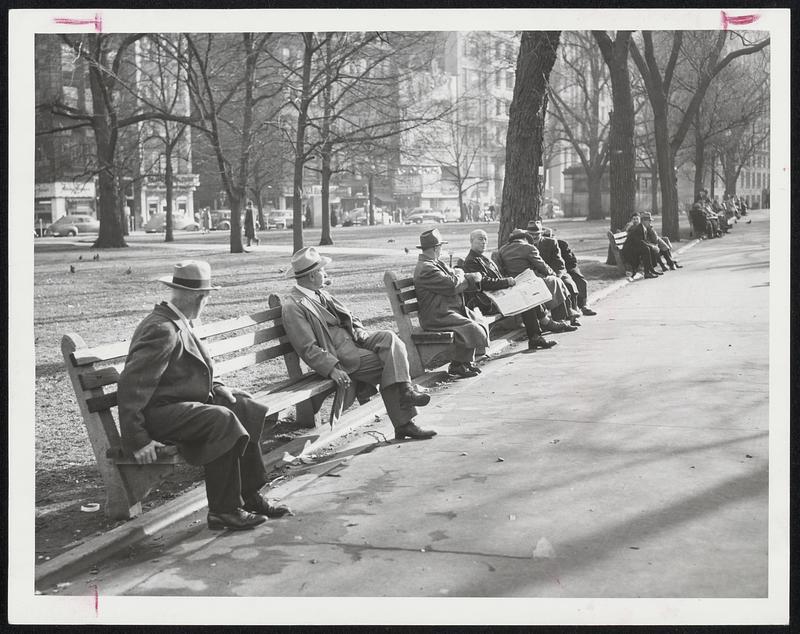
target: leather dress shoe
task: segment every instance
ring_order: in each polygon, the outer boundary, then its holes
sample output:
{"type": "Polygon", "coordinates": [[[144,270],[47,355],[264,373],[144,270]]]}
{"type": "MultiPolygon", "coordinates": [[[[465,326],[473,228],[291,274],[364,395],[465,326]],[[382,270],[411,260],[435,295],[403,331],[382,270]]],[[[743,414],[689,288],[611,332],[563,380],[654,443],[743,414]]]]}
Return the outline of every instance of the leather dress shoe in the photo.
{"type": "Polygon", "coordinates": [[[412,384],[408,384],[401,390],[400,399],[400,404],[404,407],[408,407],[412,406],[419,407],[426,406],[430,401],[430,395],[420,391],[412,384]]]}
{"type": "Polygon", "coordinates": [[[260,494],[245,498],[244,510],[258,516],[265,516],[273,519],[282,517],[285,515],[294,515],[289,507],[284,505],[273,506],[260,494]]]}
{"type": "Polygon", "coordinates": [[[540,336],[533,339],[528,342],[528,350],[543,349],[547,349],[551,348],[557,344],[557,341],[547,340],[540,336]]]}
{"type": "Polygon", "coordinates": [[[584,316],[593,316],[597,315],[596,311],[587,306],[583,306],[585,307],[581,307],[581,311],[584,316]]]}
{"type": "Polygon", "coordinates": [[[411,421],[404,425],[395,428],[395,440],[404,440],[406,437],[419,440],[432,438],[433,436],[437,435],[437,432],[432,430],[424,430],[420,428],[412,421],[411,421]]]}
{"type": "Polygon", "coordinates": [[[677,262],[674,262],[674,268],[679,269],[684,267],[677,262]]]}
{"type": "Polygon", "coordinates": [[[448,369],[448,374],[459,377],[464,378],[469,378],[477,376],[478,372],[474,371],[467,365],[463,363],[451,363],[448,369]]]}
{"type": "Polygon", "coordinates": [[[555,333],[568,332],[573,332],[577,330],[577,326],[574,326],[566,322],[558,320],[552,320],[542,329],[545,329],[555,333]]]}
{"type": "Polygon", "coordinates": [[[644,277],[646,279],[654,279],[658,277],[659,276],[654,273],[648,272],[645,272],[644,277]]]}
{"type": "Polygon", "coordinates": [[[250,530],[266,521],[265,517],[248,512],[240,508],[237,508],[231,512],[221,513],[208,512],[207,521],[210,530],[221,530],[225,529],[232,530],[250,530]]]}
{"type": "Polygon", "coordinates": [[[478,374],[482,373],[482,370],[475,363],[469,362],[464,364],[469,368],[469,370],[476,372],[478,374]]]}
{"type": "Polygon", "coordinates": [[[581,324],[576,317],[571,317],[569,322],[572,326],[577,327],[581,326],[581,324]]]}

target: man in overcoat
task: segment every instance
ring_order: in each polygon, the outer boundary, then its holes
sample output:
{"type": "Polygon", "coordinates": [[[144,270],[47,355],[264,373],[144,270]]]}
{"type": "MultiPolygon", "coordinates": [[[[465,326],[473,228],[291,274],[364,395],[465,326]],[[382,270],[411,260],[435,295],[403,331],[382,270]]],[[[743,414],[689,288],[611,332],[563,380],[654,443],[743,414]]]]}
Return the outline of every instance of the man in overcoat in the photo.
{"type": "Polygon", "coordinates": [[[282,299],[282,321],[290,342],[303,361],[319,375],[331,378],[344,393],[342,407],[346,408],[358,397],[361,403],[375,393],[374,385],[380,385],[380,392],[389,417],[394,427],[396,439],[427,439],[436,435],[435,431],[422,429],[415,424],[416,407],[428,405],[431,397],[412,384],[405,345],[394,333],[388,330],[368,332],[360,321],[335,297],[322,288],[330,283],[325,268],[332,260],[320,255],[314,247],[307,247],[297,251],[292,257],[287,275],[295,278],[295,285],[290,294],[282,299]]]}
{"type": "Polygon", "coordinates": [[[642,264],[645,279],[657,278],[660,274],[654,267],[657,260],[657,246],[653,246],[647,242],[647,231],[641,220],[640,213],[634,213],[626,230],[627,236],[621,250],[624,260],[631,265],[633,274],[636,274],[640,263],[642,264]]]}
{"type": "MultiPolygon", "coordinates": [[[[480,283],[480,290],[464,292],[464,296],[467,306],[473,309],[477,308],[485,315],[497,314],[497,308],[483,291],[490,291],[504,289],[514,286],[516,282],[514,277],[504,277],[495,263],[484,255],[488,241],[488,234],[479,228],[470,233],[470,250],[463,262],[463,270],[467,273],[479,272],[482,276],[480,283]]],[[[547,349],[555,346],[557,342],[543,338],[539,320],[543,316],[544,310],[538,306],[521,313],[521,315],[528,339],[528,350],[547,349]]]]}
{"type": "Polygon", "coordinates": [[[556,238],[555,231],[551,228],[543,228],[543,234],[545,237],[555,239],[557,243],[560,255],[563,261],[567,272],[575,285],[577,289],[577,306],[583,315],[588,316],[593,316],[597,314],[592,308],[587,305],[588,287],[587,281],[579,268],[577,258],[566,240],[556,238]]]}
{"type": "Polygon", "coordinates": [[[172,289],[170,300],[159,303],[135,330],[118,384],[118,410],[123,444],[140,464],[151,464],[157,459],[158,449],[166,443],[176,445],[188,464],[203,465],[208,503],[208,526],[212,529],[244,530],[263,523],[267,517],[279,517],[291,512],[286,506],[271,506],[259,491],[267,481],[259,444],[268,408],[251,399],[246,392],[232,390],[214,377],[212,360],[204,344],[194,332],[194,323],[207,303],[211,291],[220,289],[211,285],[211,267],[204,261],[185,261],[175,265],[173,275],[159,280],[172,289]]]}
{"type": "Polygon", "coordinates": [[[508,275],[517,276],[525,270],[530,268],[539,277],[543,279],[553,298],[544,305],[551,311],[552,319],[548,324],[547,328],[555,332],[574,331],[577,327],[562,320],[573,320],[569,305],[569,291],[563,282],[545,262],[532,242],[530,235],[524,229],[514,229],[510,234],[507,242],[497,251],[493,255],[501,271],[508,275]]]}
{"type": "Polygon", "coordinates": [[[482,278],[481,273],[466,273],[460,269],[452,269],[440,259],[441,245],[446,244],[437,228],[422,233],[417,248],[421,250],[413,277],[419,308],[420,327],[430,331],[452,331],[454,338],[451,353],[451,361],[448,371],[451,375],[466,378],[476,376],[480,371],[474,363],[477,349],[483,352],[489,343],[488,327],[475,312],[466,306],[462,292],[470,290],[476,290],[482,278]]]}
{"type": "Polygon", "coordinates": [[[533,220],[528,223],[527,230],[532,240],[533,244],[539,251],[540,256],[562,282],[568,291],[568,299],[567,312],[570,318],[570,323],[576,326],[581,325],[577,320],[580,315],[577,302],[578,294],[578,287],[567,271],[566,265],[557,242],[554,238],[545,235],[541,221],[533,220]]]}

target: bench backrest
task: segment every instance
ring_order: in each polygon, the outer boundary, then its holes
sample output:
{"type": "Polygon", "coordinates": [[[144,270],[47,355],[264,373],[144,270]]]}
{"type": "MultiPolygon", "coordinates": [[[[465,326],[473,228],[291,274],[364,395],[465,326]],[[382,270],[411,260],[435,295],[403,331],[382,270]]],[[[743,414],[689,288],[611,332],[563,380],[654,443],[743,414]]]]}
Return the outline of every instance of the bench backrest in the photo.
{"type": "MultiPolygon", "coordinates": [[[[79,335],[70,332],[62,338],[62,353],[98,463],[111,453],[119,452],[121,445],[118,424],[111,409],[117,406],[117,383],[128,352],[129,342],[125,341],[89,347],[79,335]]],[[[280,300],[273,294],[269,299],[269,309],[248,315],[201,325],[197,329],[197,334],[205,343],[215,363],[214,370],[215,376],[220,376],[282,356],[291,379],[304,375],[298,357],[287,338],[282,324],[280,300]]]]}
{"type": "Polygon", "coordinates": [[[615,233],[610,231],[606,232],[610,242],[612,242],[616,247],[616,248],[621,250],[627,238],[627,232],[623,230],[615,233]]]}

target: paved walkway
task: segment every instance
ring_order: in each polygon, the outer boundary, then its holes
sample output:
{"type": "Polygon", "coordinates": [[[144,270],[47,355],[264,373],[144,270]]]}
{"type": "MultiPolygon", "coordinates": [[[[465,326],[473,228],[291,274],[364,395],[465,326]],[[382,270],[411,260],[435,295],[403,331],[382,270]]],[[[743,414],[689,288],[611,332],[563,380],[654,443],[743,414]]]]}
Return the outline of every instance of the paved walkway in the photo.
{"type": "MultiPolygon", "coordinates": [[[[598,305],[599,316],[584,319],[580,331],[555,336],[560,344],[554,350],[523,353],[521,344],[485,365],[482,377],[455,382],[438,391],[417,422],[438,430],[440,436],[424,442],[382,443],[365,436],[339,454],[338,461],[274,489],[298,514],[245,533],[211,533],[201,511],[126,555],[103,563],[95,575],[80,575],[61,594],[135,595],[308,597],[765,597],[767,592],[767,514],[769,221],[763,216],[749,225],[739,225],[724,239],[700,243],[681,257],[685,269],[627,285],[598,305]]],[[[374,428],[389,434],[389,424],[381,421],[374,428]]]]}

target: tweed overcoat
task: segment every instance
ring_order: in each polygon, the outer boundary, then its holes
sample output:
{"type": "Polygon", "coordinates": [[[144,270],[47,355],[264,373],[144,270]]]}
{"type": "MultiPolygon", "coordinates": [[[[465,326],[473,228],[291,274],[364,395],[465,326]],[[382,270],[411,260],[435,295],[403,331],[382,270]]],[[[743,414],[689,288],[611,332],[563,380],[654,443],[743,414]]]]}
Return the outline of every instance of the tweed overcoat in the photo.
{"type": "Polygon", "coordinates": [[[452,331],[454,335],[454,342],[466,348],[485,348],[488,344],[489,339],[488,326],[465,304],[462,292],[478,288],[477,275],[473,273],[465,273],[459,269],[453,269],[440,260],[420,253],[413,277],[419,308],[420,325],[423,329],[433,331],[452,331]]]}
{"type": "Polygon", "coordinates": [[[227,408],[214,401],[213,385],[223,383],[213,378],[213,362],[204,345],[175,313],[165,304],[159,304],[137,327],[132,337],[127,358],[118,383],[118,410],[123,446],[132,451],[141,448],[153,439],[176,444],[180,452],[190,464],[206,464],[238,445],[242,450],[251,435],[258,438],[268,409],[243,396],[235,406],[227,408]],[[235,416],[228,410],[236,410],[235,416]]]}

